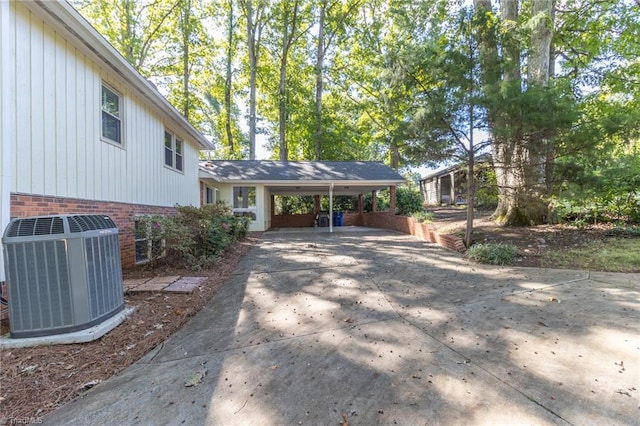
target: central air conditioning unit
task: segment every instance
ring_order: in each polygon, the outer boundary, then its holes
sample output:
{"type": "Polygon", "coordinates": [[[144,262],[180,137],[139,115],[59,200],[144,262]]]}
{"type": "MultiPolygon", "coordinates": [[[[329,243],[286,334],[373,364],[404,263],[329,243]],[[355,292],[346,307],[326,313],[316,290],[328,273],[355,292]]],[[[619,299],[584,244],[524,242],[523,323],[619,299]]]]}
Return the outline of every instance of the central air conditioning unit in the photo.
{"type": "Polygon", "coordinates": [[[46,336],[71,332],[89,328],[113,316],[124,308],[121,262],[117,228],[111,219],[104,215],[62,215],[12,219],[3,236],[4,255],[11,336],[16,338],[46,336]]]}

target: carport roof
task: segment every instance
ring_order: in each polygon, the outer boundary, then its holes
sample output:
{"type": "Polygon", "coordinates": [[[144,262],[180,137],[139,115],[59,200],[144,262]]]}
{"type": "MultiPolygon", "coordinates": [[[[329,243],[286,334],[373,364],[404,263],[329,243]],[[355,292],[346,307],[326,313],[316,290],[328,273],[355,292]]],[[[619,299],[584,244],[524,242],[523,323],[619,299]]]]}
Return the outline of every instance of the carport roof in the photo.
{"type": "Polygon", "coordinates": [[[200,162],[200,178],[213,180],[220,183],[264,184],[274,193],[287,194],[303,194],[325,192],[328,186],[333,184],[336,193],[345,194],[356,194],[384,188],[404,182],[404,178],[389,167],[379,162],[349,161],[283,161],[261,160],[208,160],[200,162]]]}

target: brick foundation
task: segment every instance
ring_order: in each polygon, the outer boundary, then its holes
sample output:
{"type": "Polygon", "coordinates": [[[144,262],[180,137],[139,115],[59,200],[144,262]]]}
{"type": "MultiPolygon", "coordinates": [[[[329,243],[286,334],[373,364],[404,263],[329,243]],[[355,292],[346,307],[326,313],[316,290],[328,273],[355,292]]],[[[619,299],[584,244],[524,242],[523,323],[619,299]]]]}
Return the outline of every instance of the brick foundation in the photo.
{"type": "Polygon", "coordinates": [[[107,202],[79,199],[11,193],[10,214],[12,218],[19,217],[52,215],[73,214],[106,214],[112,219],[118,228],[122,263],[123,268],[130,267],[135,264],[135,247],[134,224],[136,216],[148,214],[155,215],[172,215],[176,213],[176,209],[172,207],[163,207],[111,202],[107,202]]]}

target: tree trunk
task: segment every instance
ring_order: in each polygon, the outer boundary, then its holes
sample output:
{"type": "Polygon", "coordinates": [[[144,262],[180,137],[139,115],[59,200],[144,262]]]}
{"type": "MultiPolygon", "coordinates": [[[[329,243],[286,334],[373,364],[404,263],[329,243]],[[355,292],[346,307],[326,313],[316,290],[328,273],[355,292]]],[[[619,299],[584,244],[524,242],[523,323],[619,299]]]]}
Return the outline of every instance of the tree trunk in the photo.
{"type": "Polygon", "coordinates": [[[475,181],[475,154],[473,150],[473,145],[471,142],[471,148],[468,153],[467,166],[467,197],[466,201],[467,207],[467,213],[465,235],[465,245],[468,249],[473,243],[473,231],[474,213],[475,181]]]}
{"type": "Polygon", "coordinates": [[[260,38],[259,23],[260,17],[256,16],[254,22],[254,13],[252,0],[246,0],[245,7],[245,12],[247,23],[247,42],[249,58],[250,77],[249,86],[250,84],[249,93],[249,160],[255,160],[256,154],[256,97],[257,69],[259,49],[259,42],[260,38]]]}
{"type": "Polygon", "coordinates": [[[229,149],[229,153],[233,155],[234,151],[235,151],[231,125],[232,105],[231,99],[232,83],[232,70],[234,31],[235,27],[234,20],[234,13],[233,0],[228,0],[228,4],[229,8],[228,12],[227,45],[226,71],[225,82],[225,128],[227,139],[227,144],[229,149]]]}
{"type": "Polygon", "coordinates": [[[279,123],[279,157],[282,162],[288,160],[288,154],[286,138],[286,121],[287,117],[286,110],[287,106],[286,101],[286,72],[289,42],[288,38],[289,32],[289,17],[288,8],[286,4],[283,5],[283,23],[282,46],[280,66],[280,73],[278,99],[279,123]]]}
{"type": "Polygon", "coordinates": [[[299,1],[295,0],[292,6],[292,16],[289,15],[289,0],[283,0],[282,6],[283,8],[283,21],[282,46],[280,68],[280,75],[278,99],[279,119],[279,140],[280,160],[285,161],[289,159],[286,137],[286,126],[288,118],[286,86],[286,74],[289,51],[295,39],[298,23],[299,1]]]}
{"type": "MultiPolygon", "coordinates": [[[[484,24],[479,30],[481,78],[485,95],[490,100],[488,108],[488,119],[492,137],[492,152],[499,193],[498,205],[492,217],[500,223],[517,226],[541,223],[546,215],[546,209],[538,191],[538,167],[533,166],[529,143],[522,134],[521,117],[512,116],[510,111],[501,111],[504,102],[496,93],[507,93],[511,96],[518,96],[521,89],[520,72],[520,52],[515,50],[517,45],[507,42],[502,46],[498,46],[498,39],[493,26],[484,24]],[[503,54],[501,67],[500,62],[499,51],[503,54]]],[[[514,22],[518,21],[518,5],[516,1],[502,1],[501,6],[502,19],[514,22]]],[[[491,9],[491,0],[473,0],[477,15],[482,19],[491,9]]]]}
{"type": "Polygon", "coordinates": [[[191,20],[191,0],[185,0],[184,6],[182,11],[183,51],[183,95],[184,99],[183,110],[183,115],[187,120],[189,119],[190,105],[190,99],[189,81],[190,79],[189,56],[191,29],[190,18],[191,20]]]}
{"type": "Polygon", "coordinates": [[[315,110],[315,158],[318,162],[322,157],[322,140],[323,136],[322,125],[322,106],[323,84],[323,73],[325,48],[324,45],[324,27],[325,13],[327,5],[327,0],[322,0],[320,4],[318,26],[317,56],[315,69],[316,83],[315,110]]]}
{"type": "Polygon", "coordinates": [[[390,146],[390,166],[393,170],[397,171],[399,167],[399,157],[400,159],[398,143],[395,136],[392,136],[392,138],[390,146]]]}

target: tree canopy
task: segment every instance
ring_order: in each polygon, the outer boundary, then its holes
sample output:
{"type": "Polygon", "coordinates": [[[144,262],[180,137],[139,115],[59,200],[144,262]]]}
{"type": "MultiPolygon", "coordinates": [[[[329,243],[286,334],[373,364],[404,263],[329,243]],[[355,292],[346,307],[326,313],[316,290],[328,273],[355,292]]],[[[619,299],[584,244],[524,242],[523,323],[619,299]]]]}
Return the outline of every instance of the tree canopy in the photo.
{"type": "Polygon", "coordinates": [[[266,141],[270,157],[291,160],[382,160],[397,169],[407,166],[471,160],[477,152],[492,151],[500,195],[496,217],[509,224],[537,223],[549,219],[549,200],[569,187],[586,183],[596,170],[608,170],[617,159],[635,164],[640,133],[640,4],[632,0],[470,0],[464,1],[430,0],[70,0],[73,5],[103,34],[141,74],[154,82],[179,111],[216,144],[215,158],[255,158],[257,139],[266,141]]]}

